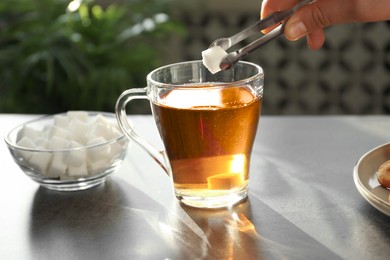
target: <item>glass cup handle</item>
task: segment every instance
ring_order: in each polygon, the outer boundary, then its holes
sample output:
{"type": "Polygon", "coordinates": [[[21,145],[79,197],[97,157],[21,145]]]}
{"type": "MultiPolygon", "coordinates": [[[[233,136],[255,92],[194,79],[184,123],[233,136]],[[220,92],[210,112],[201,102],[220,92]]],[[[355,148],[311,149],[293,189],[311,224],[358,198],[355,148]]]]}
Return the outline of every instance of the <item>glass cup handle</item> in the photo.
{"type": "Polygon", "coordinates": [[[152,145],[147,141],[135,132],[132,126],[127,119],[126,108],[127,103],[135,99],[148,99],[146,95],[146,88],[133,88],[125,91],[121,94],[116,103],[115,112],[118,123],[125,135],[136,143],[147,153],[162,167],[165,172],[169,175],[169,169],[168,171],[169,164],[167,163],[166,154],[165,150],[159,150],[152,145]]]}

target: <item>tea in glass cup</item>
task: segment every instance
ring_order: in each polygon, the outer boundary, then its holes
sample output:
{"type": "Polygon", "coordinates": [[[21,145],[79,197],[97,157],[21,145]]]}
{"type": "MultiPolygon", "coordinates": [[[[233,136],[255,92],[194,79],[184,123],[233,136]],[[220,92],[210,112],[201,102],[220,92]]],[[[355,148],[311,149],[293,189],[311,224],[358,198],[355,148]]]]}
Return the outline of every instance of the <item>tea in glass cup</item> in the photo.
{"type": "Polygon", "coordinates": [[[256,134],[262,106],[264,74],[260,66],[251,63],[240,61],[232,69],[212,74],[204,67],[201,61],[193,61],[169,65],[152,71],[147,77],[148,86],[143,89],[130,89],[124,92],[118,100],[116,110],[118,121],[125,134],[145,149],[162,167],[169,174],[173,181],[174,191],[177,198],[186,205],[203,208],[215,208],[231,206],[247,198],[251,153],[256,134]],[[165,151],[159,151],[135,133],[127,122],[125,108],[127,103],[136,98],[145,97],[150,101],[154,119],[165,147],[165,151]]]}

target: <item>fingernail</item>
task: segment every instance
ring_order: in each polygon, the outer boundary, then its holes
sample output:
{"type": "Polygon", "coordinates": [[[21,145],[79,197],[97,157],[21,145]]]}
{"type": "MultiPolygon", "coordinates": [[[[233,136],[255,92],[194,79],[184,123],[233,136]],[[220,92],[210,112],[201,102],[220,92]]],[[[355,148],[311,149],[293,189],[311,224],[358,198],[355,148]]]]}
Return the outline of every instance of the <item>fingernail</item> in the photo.
{"type": "Polygon", "coordinates": [[[291,40],[297,40],[307,34],[307,29],[305,25],[300,21],[297,21],[292,23],[287,27],[286,28],[286,36],[291,40]]]}

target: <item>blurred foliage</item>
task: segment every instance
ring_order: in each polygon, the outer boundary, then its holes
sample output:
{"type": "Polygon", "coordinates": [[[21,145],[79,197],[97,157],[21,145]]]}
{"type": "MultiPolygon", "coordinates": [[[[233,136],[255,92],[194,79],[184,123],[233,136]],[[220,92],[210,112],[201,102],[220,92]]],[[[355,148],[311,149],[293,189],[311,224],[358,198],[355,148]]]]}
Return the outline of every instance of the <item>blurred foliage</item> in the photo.
{"type": "Polygon", "coordinates": [[[148,72],[161,64],[161,47],[172,33],[184,33],[183,27],[167,15],[170,1],[158,0],[125,0],[119,1],[71,0],[0,0],[0,113],[52,113],[70,110],[80,110],[113,111],[116,100],[122,91],[130,87],[145,87],[145,77],[148,72]]]}

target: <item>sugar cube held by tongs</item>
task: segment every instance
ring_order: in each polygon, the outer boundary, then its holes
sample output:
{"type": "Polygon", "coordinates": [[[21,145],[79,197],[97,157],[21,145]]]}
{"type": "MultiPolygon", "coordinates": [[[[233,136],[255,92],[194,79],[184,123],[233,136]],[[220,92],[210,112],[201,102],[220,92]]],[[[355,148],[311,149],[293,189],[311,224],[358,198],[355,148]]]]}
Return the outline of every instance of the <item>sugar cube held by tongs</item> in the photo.
{"type": "Polygon", "coordinates": [[[228,38],[221,38],[214,41],[209,47],[209,49],[202,52],[204,62],[211,72],[214,73],[220,70],[226,70],[230,68],[238,61],[248,54],[284,33],[285,21],[300,8],[304,5],[311,3],[314,0],[303,0],[288,10],[276,12],[261,20],[260,20],[251,26],[228,38]],[[231,47],[252,35],[270,27],[275,25],[279,25],[267,34],[244,47],[240,49],[227,54],[225,51],[231,47]],[[219,68],[215,68],[218,64],[212,68],[212,61],[208,62],[211,66],[207,66],[207,60],[205,60],[209,54],[211,58],[219,57],[219,68]],[[214,50],[217,52],[212,54],[214,46],[219,46],[218,50],[214,50]]]}

